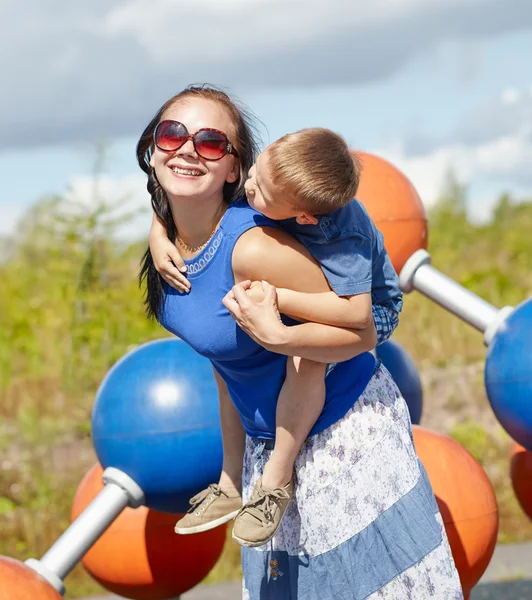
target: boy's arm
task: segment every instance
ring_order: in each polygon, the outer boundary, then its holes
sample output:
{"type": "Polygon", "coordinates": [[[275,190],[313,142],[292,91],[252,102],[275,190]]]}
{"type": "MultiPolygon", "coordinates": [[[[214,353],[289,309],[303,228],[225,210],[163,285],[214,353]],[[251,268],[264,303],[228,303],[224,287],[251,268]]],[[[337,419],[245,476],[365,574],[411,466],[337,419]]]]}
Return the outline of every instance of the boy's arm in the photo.
{"type": "Polygon", "coordinates": [[[335,292],[317,293],[313,294],[300,292],[278,287],[277,292],[279,312],[296,319],[358,330],[363,330],[370,326],[373,320],[371,295],[369,292],[350,296],[338,297],[335,292]]]}
{"type": "MultiPolygon", "coordinates": [[[[248,297],[245,290],[250,286],[237,285],[226,295],[223,302],[243,330],[266,349],[290,356],[298,356],[319,362],[339,362],[344,361],[375,347],[377,338],[374,324],[362,331],[309,322],[291,327],[285,327],[279,319],[276,301],[257,303],[248,297]]],[[[291,287],[299,291],[321,293],[330,289],[320,267],[312,258],[308,250],[287,233],[277,228],[265,227],[254,227],[241,235],[234,248],[232,260],[233,273],[237,283],[252,280],[266,280],[281,288],[291,287]]],[[[265,285],[266,297],[270,286],[265,285]]]]}
{"type": "Polygon", "coordinates": [[[191,284],[183,274],[186,271],[186,267],[181,256],[173,242],[168,239],[166,228],[164,224],[158,217],[154,211],[149,237],[149,245],[154,264],[157,271],[166,282],[177,290],[186,293],[190,291],[191,284]]]}
{"type": "Polygon", "coordinates": [[[163,222],[159,218],[153,210],[152,215],[152,223],[150,231],[150,236],[149,234],[150,239],[159,237],[159,236],[163,237],[167,237],[167,233],[166,228],[163,222]]]}

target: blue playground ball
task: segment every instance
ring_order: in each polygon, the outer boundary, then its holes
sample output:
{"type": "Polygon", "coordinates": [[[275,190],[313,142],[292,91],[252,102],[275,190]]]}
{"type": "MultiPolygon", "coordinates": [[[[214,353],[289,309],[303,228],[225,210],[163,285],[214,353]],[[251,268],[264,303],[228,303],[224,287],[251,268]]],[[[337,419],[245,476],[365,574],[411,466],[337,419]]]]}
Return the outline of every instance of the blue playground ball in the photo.
{"type": "Polygon", "coordinates": [[[485,382],[487,394],[493,410],[501,425],[513,439],[532,452],[532,298],[529,298],[515,309],[499,327],[488,349],[485,371],[485,382]]]}
{"type": "Polygon", "coordinates": [[[174,338],[154,341],[143,345],[126,355],[113,366],[104,379],[98,391],[92,413],[92,433],[95,450],[102,467],[116,467],[134,479],[145,493],[147,506],[155,510],[171,513],[183,513],[189,509],[189,499],[209,484],[218,481],[222,465],[222,446],[217,388],[210,362],[199,355],[181,340],[174,338]]]}
{"type": "Polygon", "coordinates": [[[376,349],[377,357],[381,359],[383,364],[390,373],[400,391],[408,406],[412,423],[419,424],[421,419],[423,400],[423,394],[421,382],[416,366],[413,360],[403,347],[394,341],[390,339],[380,344],[376,349]]]}

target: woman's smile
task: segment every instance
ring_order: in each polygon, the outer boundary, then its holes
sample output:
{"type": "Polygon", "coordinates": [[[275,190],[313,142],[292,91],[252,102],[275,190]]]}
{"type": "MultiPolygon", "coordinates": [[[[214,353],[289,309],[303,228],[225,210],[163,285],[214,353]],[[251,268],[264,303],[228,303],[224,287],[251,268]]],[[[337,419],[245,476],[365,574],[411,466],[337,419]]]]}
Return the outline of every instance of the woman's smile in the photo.
{"type": "Polygon", "coordinates": [[[205,175],[205,172],[197,168],[193,167],[188,167],[173,165],[169,166],[169,167],[175,177],[189,179],[196,179],[205,175]]]}

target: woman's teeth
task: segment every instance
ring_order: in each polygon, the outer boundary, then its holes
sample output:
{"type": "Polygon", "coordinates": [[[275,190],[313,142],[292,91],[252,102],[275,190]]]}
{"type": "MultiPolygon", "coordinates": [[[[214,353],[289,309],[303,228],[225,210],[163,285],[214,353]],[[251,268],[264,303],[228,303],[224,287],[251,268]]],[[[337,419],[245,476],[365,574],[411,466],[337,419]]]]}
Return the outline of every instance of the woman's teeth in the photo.
{"type": "Polygon", "coordinates": [[[176,167],[172,167],[172,171],[175,173],[183,175],[194,176],[201,176],[202,172],[198,170],[192,169],[185,169],[176,167]]]}

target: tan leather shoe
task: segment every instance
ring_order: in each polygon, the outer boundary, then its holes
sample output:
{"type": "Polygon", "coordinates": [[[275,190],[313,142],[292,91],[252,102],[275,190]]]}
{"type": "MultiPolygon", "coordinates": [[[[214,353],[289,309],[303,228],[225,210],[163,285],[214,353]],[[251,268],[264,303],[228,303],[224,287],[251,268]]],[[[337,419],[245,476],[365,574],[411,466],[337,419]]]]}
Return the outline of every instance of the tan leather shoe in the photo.
{"type": "Polygon", "coordinates": [[[261,546],[269,541],[274,535],[294,493],[294,485],[292,480],[282,488],[269,489],[262,486],[262,479],[259,479],[248,502],[241,509],[235,520],[232,536],[235,541],[244,546],[251,547],[261,546]]]}
{"type": "Polygon", "coordinates": [[[242,506],[242,500],[240,492],[234,488],[222,488],[217,484],[210,484],[208,488],[199,493],[190,500],[192,507],[176,524],[175,528],[175,532],[182,535],[198,533],[212,529],[221,525],[235,518],[242,506]]]}

